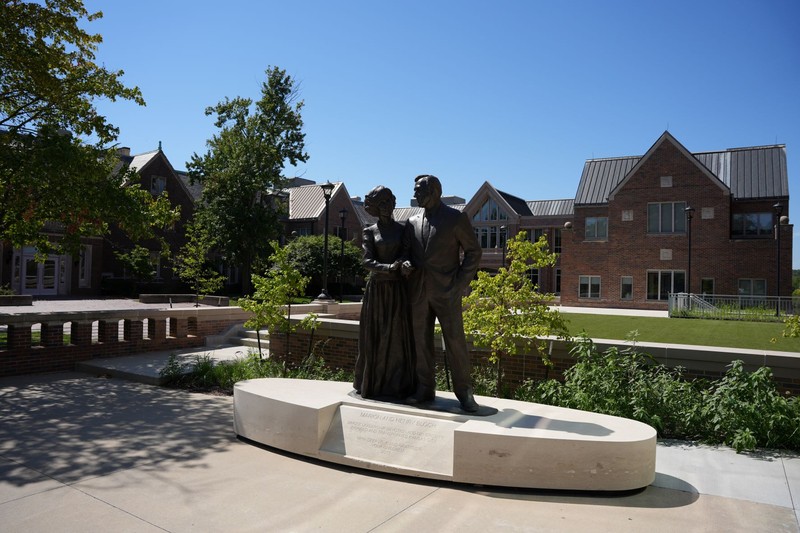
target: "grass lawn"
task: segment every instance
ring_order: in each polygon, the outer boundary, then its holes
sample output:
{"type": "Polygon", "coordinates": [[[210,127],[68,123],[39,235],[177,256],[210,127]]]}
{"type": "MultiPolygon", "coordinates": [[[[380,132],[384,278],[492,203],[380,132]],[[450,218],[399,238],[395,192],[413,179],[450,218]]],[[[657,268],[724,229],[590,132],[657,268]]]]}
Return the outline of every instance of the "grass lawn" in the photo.
{"type": "Polygon", "coordinates": [[[635,330],[639,332],[638,341],[677,344],[688,344],[763,350],[773,350],[800,353],[800,338],[785,338],[781,336],[785,325],[780,323],[696,319],[640,317],[568,313],[561,313],[568,322],[568,327],[571,335],[577,335],[583,330],[592,338],[615,339],[625,339],[630,331],[635,330]]]}

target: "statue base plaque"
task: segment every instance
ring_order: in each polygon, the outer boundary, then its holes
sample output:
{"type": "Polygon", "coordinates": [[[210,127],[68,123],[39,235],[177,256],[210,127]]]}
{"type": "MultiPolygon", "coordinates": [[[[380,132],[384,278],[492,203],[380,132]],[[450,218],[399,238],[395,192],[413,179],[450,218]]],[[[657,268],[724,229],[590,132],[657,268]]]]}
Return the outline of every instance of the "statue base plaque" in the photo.
{"type": "MultiPolygon", "coordinates": [[[[473,416],[464,413],[421,409],[400,404],[363,400],[350,394],[353,386],[349,383],[269,378],[238,382],[234,389],[234,428],[237,435],[268,446],[330,462],[383,472],[466,483],[509,487],[578,490],[617,491],[642,488],[652,483],[655,477],[656,431],[646,424],[622,418],[538,404],[496,398],[476,397],[478,403],[498,412],[485,416],[473,416]]],[[[437,392],[437,399],[455,399],[451,393],[437,392]]]]}

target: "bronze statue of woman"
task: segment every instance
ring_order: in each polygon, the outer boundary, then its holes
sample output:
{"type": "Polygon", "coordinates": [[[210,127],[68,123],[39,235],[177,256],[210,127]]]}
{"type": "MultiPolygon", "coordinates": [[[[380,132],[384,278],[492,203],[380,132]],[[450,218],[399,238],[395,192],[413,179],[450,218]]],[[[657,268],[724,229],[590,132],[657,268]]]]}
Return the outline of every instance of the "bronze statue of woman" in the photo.
{"type": "Polygon", "coordinates": [[[363,230],[363,265],[369,271],[360,317],[359,350],[356,362],[354,388],[364,398],[391,400],[402,400],[416,390],[414,344],[406,283],[401,272],[401,265],[408,258],[403,241],[404,226],[393,219],[392,214],[397,200],[391,190],[379,185],[365,196],[365,211],[379,220],[363,230]]]}

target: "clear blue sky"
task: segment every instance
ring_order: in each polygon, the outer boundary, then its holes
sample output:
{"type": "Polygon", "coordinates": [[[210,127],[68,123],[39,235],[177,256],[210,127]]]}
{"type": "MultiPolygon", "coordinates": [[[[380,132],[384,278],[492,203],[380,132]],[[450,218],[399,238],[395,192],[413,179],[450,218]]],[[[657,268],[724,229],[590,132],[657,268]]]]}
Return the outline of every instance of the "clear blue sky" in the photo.
{"type": "MultiPolygon", "coordinates": [[[[393,188],[400,205],[408,205],[415,174],[433,173],[441,177],[446,193],[470,198],[484,181],[527,200],[574,197],[585,159],[643,154],[666,129],[693,152],[786,143],[791,192],[795,205],[800,199],[800,4],[797,0],[707,1],[474,1],[466,0],[278,1],[138,0],[132,3],[85,0],[89,11],[103,10],[104,18],[87,27],[105,38],[98,57],[109,68],[125,70],[124,83],[139,86],[148,104],[144,109],[126,102],[100,103],[100,109],[121,131],[119,142],[138,153],[157,148],[159,140],[175,169],[184,169],[192,154],[205,152],[205,142],[216,131],[203,109],[229,96],[258,98],[267,66],[280,66],[297,80],[301,96],[309,162],[285,173],[319,181],[344,181],[351,194],[361,196],[378,183],[393,188]]],[[[800,223],[794,207],[789,215],[795,224],[794,268],[800,268],[800,223]]]]}

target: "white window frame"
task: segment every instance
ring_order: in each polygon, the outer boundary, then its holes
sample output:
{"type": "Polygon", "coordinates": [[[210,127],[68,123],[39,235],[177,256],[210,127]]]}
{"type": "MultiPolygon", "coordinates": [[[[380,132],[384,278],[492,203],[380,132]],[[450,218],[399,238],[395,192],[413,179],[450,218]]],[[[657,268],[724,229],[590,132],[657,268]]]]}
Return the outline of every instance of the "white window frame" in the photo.
{"type": "Polygon", "coordinates": [[[578,299],[599,299],[601,295],[602,291],[601,276],[597,275],[579,275],[579,290],[578,299]],[[586,293],[582,293],[583,285],[586,285],[588,289],[586,293]],[[596,285],[598,290],[595,292],[591,289],[596,285]]]}
{"type": "Polygon", "coordinates": [[[608,241],[608,217],[586,217],[585,222],[584,237],[586,241],[608,241]]]}

